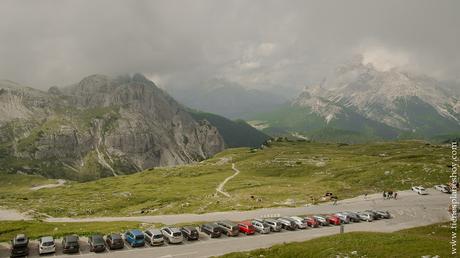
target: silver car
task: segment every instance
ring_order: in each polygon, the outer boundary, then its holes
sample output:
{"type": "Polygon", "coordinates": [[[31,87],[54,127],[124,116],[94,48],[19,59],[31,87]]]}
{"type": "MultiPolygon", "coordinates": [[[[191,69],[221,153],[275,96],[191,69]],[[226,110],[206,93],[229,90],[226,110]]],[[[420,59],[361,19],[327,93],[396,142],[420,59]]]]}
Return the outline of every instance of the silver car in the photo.
{"type": "Polygon", "coordinates": [[[305,229],[309,226],[308,225],[305,219],[301,218],[297,216],[294,216],[290,217],[296,224],[299,229],[305,229]]]}
{"type": "Polygon", "coordinates": [[[359,212],[357,213],[361,220],[363,221],[372,222],[374,219],[373,214],[372,214],[368,212],[359,212]]]}
{"type": "Polygon", "coordinates": [[[183,236],[181,232],[178,228],[170,227],[165,227],[161,229],[161,232],[165,239],[167,243],[174,244],[179,244],[183,242],[183,236]]]}
{"type": "Polygon", "coordinates": [[[251,222],[254,227],[258,233],[265,234],[270,233],[271,229],[270,225],[260,220],[254,220],[251,222]]]}
{"type": "Polygon", "coordinates": [[[271,231],[276,232],[277,232],[281,231],[282,227],[282,226],[277,220],[273,219],[266,219],[262,222],[264,222],[270,226],[271,231]]]}
{"type": "Polygon", "coordinates": [[[144,232],[146,242],[153,246],[159,245],[163,245],[164,243],[164,237],[162,233],[159,229],[149,229],[144,232]]]}
{"type": "Polygon", "coordinates": [[[282,218],[278,218],[277,220],[281,225],[283,229],[290,230],[292,231],[297,229],[298,227],[295,221],[292,219],[288,217],[280,217],[282,218]]]}
{"type": "Polygon", "coordinates": [[[350,219],[348,215],[344,213],[342,213],[338,212],[340,213],[335,213],[336,216],[339,217],[342,224],[348,224],[350,223],[350,219]]]}

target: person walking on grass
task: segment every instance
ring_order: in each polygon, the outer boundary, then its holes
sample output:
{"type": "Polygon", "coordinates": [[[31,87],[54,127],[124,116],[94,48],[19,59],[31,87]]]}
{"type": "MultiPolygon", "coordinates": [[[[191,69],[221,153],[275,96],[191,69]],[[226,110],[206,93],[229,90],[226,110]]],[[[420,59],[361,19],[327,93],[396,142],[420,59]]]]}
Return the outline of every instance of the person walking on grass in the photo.
{"type": "Polygon", "coordinates": [[[338,199],[336,195],[335,197],[334,195],[333,200],[334,198],[333,205],[337,205],[337,203],[338,199]]]}

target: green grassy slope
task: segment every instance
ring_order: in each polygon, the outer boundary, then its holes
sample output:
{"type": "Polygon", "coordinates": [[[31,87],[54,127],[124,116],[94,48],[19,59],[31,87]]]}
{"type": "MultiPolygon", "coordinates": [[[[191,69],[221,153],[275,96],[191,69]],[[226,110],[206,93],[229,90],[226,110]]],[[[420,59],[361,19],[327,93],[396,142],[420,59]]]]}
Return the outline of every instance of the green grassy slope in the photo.
{"type": "Polygon", "coordinates": [[[95,222],[73,223],[51,223],[39,221],[0,221],[0,242],[9,242],[15,236],[18,234],[26,234],[29,238],[34,239],[44,236],[52,236],[56,238],[62,237],[66,235],[75,234],[81,236],[88,236],[94,234],[107,234],[113,232],[123,232],[129,229],[136,228],[147,228],[151,226],[144,223],[134,222],[95,222]]]}
{"type": "Polygon", "coordinates": [[[395,257],[405,258],[416,257],[418,258],[426,255],[444,257],[451,257],[449,240],[451,240],[450,231],[446,223],[414,228],[391,233],[380,233],[360,232],[346,233],[342,235],[336,235],[318,238],[303,242],[278,245],[265,249],[261,249],[249,252],[233,253],[222,256],[220,258],[245,258],[254,257],[277,258],[311,258],[334,257],[374,257],[378,258],[385,257],[395,257]]]}
{"type": "Polygon", "coordinates": [[[367,142],[378,139],[396,139],[400,132],[396,129],[379,122],[373,121],[362,116],[350,109],[344,108],[344,112],[333,119],[329,123],[322,117],[314,113],[308,108],[289,105],[288,103],[276,110],[266,113],[255,115],[252,120],[260,121],[264,121],[268,127],[262,130],[270,135],[279,136],[287,135],[293,132],[300,132],[313,140],[323,142],[346,142],[350,143],[363,142],[367,142]]]}
{"type": "Polygon", "coordinates": [[[208,160],[196,164],[169,168],[158,168],[131,175],[107,178],[85,183],[71,183],[64,187],[31,192],[28,188],[33,184],[24,179],[20,185],[16,187],[16,179],[8,179],[10,175],[1,177],[7,179],[0,182],[0,201],[3,205],[25,211],[30,209],[54,216],[104,216],[185,213],[199,213],[228,210],[247,210],[255,208],[306,204],[330,191],[336,193],[340,199],[389,189],[400,190],[421,184],[427,186],[448,182],[449,147],[432,145],[417,141],[348,145],[299,142],[273,142],[270,147],[256,151],[245,148],[229,149],[208,160]],[[230,198],[216,194],[215,188],[227,177],[235,173],[230,169],[233,161],[241,173],[226,184],[224,190],[231,194],[230,198]]]}

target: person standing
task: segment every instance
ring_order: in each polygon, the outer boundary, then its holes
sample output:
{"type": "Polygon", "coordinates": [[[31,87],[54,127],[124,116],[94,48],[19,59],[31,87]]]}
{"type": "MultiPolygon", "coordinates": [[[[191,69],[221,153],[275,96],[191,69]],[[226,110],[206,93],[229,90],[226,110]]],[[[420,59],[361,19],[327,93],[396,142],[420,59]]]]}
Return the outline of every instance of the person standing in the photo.
{"type": "Polygon", "coordinates": [[[385,200],[387,196],[385,190],[383,193],[383,199],[385,200]]]}
{"type": "Polygon", "coordinates": [[[397,197],[397,192],[394,192],[394,198],[396,201],[397,197]]]}

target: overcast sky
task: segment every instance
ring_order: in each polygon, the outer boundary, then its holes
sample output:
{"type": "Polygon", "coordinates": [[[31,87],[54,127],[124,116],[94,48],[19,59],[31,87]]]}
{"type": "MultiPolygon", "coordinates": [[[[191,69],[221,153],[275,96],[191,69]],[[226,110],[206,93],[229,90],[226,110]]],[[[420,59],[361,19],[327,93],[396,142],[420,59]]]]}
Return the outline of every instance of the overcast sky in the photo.
{"type": "Polygon", "coordinates": [[[67,85],[78,81],[88,75],[97,73],[112,75],[136,72],[143,73],[162,87],[193,87],[209,79],[218,78],[236,82],[251,88],[291,87],[298,88],[318,81],[326,74],[327,70],[357,54],[362,54],[366,60],[383,69],[399,66],[443,79],[460,79],[460,1],[426,0],[382,1],[254,1],[178,1],[99,1],[95,0],[81,1],[0,1],[0,78],[8,79],[39,88],[46,89],[54,85],[67,85]]]}

